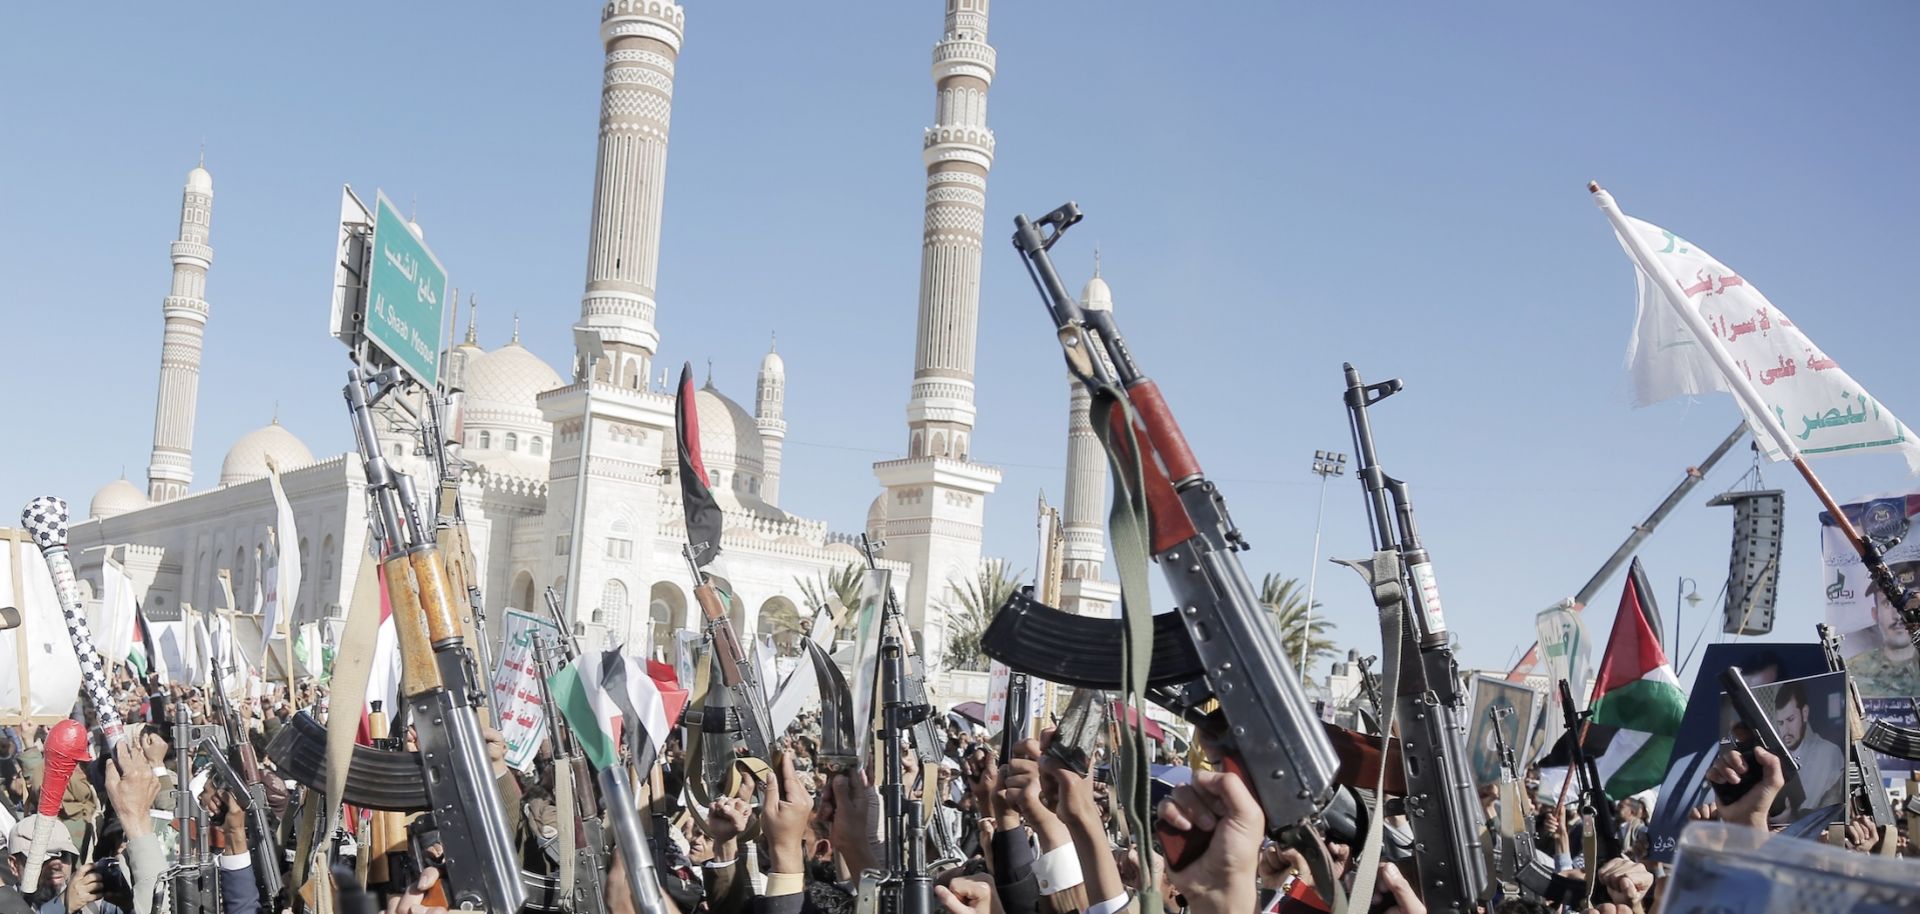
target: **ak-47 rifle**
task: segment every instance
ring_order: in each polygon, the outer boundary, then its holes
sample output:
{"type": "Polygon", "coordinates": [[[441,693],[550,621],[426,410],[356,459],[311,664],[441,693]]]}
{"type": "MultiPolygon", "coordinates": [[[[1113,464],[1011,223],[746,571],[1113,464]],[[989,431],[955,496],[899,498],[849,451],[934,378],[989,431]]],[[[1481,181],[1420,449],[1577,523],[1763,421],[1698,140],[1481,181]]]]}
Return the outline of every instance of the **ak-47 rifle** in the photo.
{"type": "Polygon", "coordinates": [[[904,737],[912,727],[932,717],[933,709],[929,704],[911,702],[906,694],[907,664],[903,625],[896,625],[898,609],[889,588],[881,623],[878,661],[883,759],[876,760],[875,770],[885,775],[878,788],[883,806],[883,829],[885,841],[884,870],[880,875],[877,914],[932,914],[932,887],[925,860],[923,806],[908,799],[909,785],[905,783],[904,737]]]}
{"type": "MultiPolygon", "coordinates": [[[[771,711],[755,660],[745,647],[727,615],[727,608],[718,590],[696,561],[694,552],[690,546],[682,549],[695,586],[693,594],[704,615],[715,661],[721,680],[719,684],[732,693],[732,709],[722,712],[727,716],[723,722],[702,720],[703,729],[716,733],[716,724],[733,734],[736,746],[744,747],[749,756],[764,760],[770,758],[771,734],[771,711]]],[[[722,775],[732,765],[732,759],[728,758],[715,770],[722,775]]],[[[710,781],[709,789],[718,786],[710,781]]]]}
{"type": "Polygon", "coordinates": [[[1571,776],[1577,778],[1578,792],[1577,801],[1579,814],[1587,820],[1585,860],[1588,872],[1596,873],[1605,862],[1621,855],[1622,850],[1614,807],[1607,797],[1595,761],[1584,749],[1586,726],[1592,715],[1591,710],[1579,711],[1568,680],[1559,680],[1558,684],[1568,741],[1571,776]]]}
{"type": "MultiPolygon", "coordinates": [[[[938,795],[938,767],[944,756],[944,741],[940,739],[934,715],[931,711],[912,724],[912,747],[919,761],[923,786],[921,811],[937,857],[928,865],[929,869],[938,870],[957,865],[966,859],[950,822],[940,812],[941,799],[938,795]]],[[[903,699],[908,707],[933,707],[927,690],[924,660],[914,641],[908,634],[903,613],[889,585],[884,596],[883,625],[891,626],[904,651],[904,677],[901,684],[903,699]]],[[[876,545],[863,532],[860,542],[870,575],[878,572],[876,545]]],[[[1011,749],[1003,737],[1002,760],[1011,758],[1011,749]]],[[[1022,700],[1019,706],[1024,708],[1025,674],[1015,674],[1021,677],[1022,700]]],[[[1008,707],[1015,707],[1010,687],[1008,707]]],[[[1008,734],[1015,731],[1009,716],[1008,734]]]]}
{"type": "MultiPolygon", "coordinates": [[[[470,658],[478,667],[469,677],[477,682],[484,678],[476,671],[492,671],[491,642],[487,634],[483,601],[460,495],[464,462],[450,452],[444,429],[445,394],[431,390],[427,395],[422,440],[438,474],[438,496],[436,500],[435,538],[444,562],[449,590],[463,634],[468,638],[472,648],[470,658]]],[[[493,711],[491,689],[484,689],[483,696],[489,711],[493,711]]]]}
{"type": "Polygon", "coordinates": [[[572,914],[606,914],[604,877],[608,864],[604,854],[606,834],[591,768],[576,738],[553,702],[547,683],[554,674],[553,649],[544,639],[536,634],[533,649],[542,706],[547,709],[546,718],[552,745],[556,777],[570,777],[574,808],[562,811],[561,828],[576,828],[572,886],[561,885],[563,907],[572,914]]]}
{"type": "Polygon", "coordinates": [[[381,450],[372,419],[372,407],[402,384],[397,367],[377,373],[355,366],[344,391],[373,506],[372,522],[389,591],[402,666],[400,692],[419,744],[417,761],[443,853],[450,906],[512,914],[526,901],[526,892],[475,710],[486,701],[449,587],[443,555],[423,527],[411,478],[391,468],[381,450]]]}
{"type": "Polygon", "coordinates": [[[172,706],[168,709],[173,715],[171,723],[174,751],[174,812],[179,821],[179,852],[167,875],[172,914],[221,914],[218,873],[211,841],[209,817],[193,792],[194,760],[203,740],[216,734],[225,737],[218,727],[191,724],[185,707],[172,706]]]}
{"type": "MultiPolygon", "coordinates": [[[[1897,826],[1897,819],[1878,764],[1878,753],[1865,744],[1868,719],[1857,687],[1849,676],[1846,684],[1848,709],[1847,784],[1847,819],[1861,815],[1870,816],[1876,826],[1883,831],[1881,846],[1886,853],[1891,853],[1894,843],[1888,830],[1897,826]]],[[[1830,671],[1846,673],[1846,661],[1841,651],[1839,635],[1828,624],[1820,623],[1818,630],[1830,671]]]]}
{"type": "Polygon", "coordinates": [[[247,819],[246,828],[252,867],[263,904],[272,904],[284,887],[281,869],[283,859],[269,814],[267,783],[245,725],[233,709],[225,692],[223,675],[216,675],[209,685],[212,713],[224,731],[224,759],[220,747],[213,747],[216,773],[222,775],[247,819]]]}
{"type": "MultiPolygon", "coordinates": [[[[1110,690],[1131,689],[1112,657],[1134,625],[1153,627],[1153,648],[1146,674],[1146,697],[1186,717],[1225,755],[1224,766],[1250,784],[1272,831],[1301,841],[1335,790],[1336,757],[1236,554],[1247,545],[1227,512],[1225,499],[1203,473],[1156,384],[1138,369],[1109,309],[1083,308],[1066,289],[1047,252],[1082,215],[1077,205],[1069,203],[1033,221],[1017,215],[1014,241],[1047,307],[1070,370],[1094,395],[1096,429],[1108,428],[1107,450],[1129,479],[1138,466],[1149,525],[1147,550],[1160,568],[1180,611],[1147,618],[1150,606],[1128,602],[1121,620],[1100,620],[1064,613],[1019,593],[1000,610],[981,640],[984,652],[1014,668],[1056,683],[1110,690]],[[1202,711],[1210,698],[1218,698],[1218,710],[1202,711]]],[[[1208,832],[1161,832],[1171,868],[1181,869],[1204,852],[1208,832]]],[[[1138,782],[1123,788],[1144,789],[1144,774],[1138,782]]]]}
{"type": "Polygon", "coordinates": [[[1494,830],[1493,853],[1493,875],[1503,898],[1525,892],[1554,904],[1569,906],[1582,905],[1586,882],[1562,876],[1541,860],[1536,850],[1535,836],[1526,812],[1525,789],[1513,747],[1506,740],[1502,719],[1515,714],[1513,707],[1489,708],[1501,775],[1498,789],[1500,817],[1494,830]]]}
{"type": "Polygon", "coordinates": [[[1423,851],[1416,860],[1422,896],[1431,911],[1470,912],[1484,893],[1488,877],[1481,843],[1485,816],[1466,754],[1466,699],[1453,650],[1449,641],[1431,560],[1419,536],[1406,483],[1388,476],[1379,464],[1370,421],[1370,408],[1403,388],[1398,378],[1367,386],[1351,363],[1345,365],[1345,401],[1357,456],[1357,476],[1364,490],[1375,553],[1370,560],[1344,562],[1365,577],[1388,629],[1383,636],[1398,638],[1398,645],[1383,645],[1399,663],[1384,673],[1394,687],[1392,721],[1397,721],[1405,768],[1406,808],[1414,838],[1423,851]]]}

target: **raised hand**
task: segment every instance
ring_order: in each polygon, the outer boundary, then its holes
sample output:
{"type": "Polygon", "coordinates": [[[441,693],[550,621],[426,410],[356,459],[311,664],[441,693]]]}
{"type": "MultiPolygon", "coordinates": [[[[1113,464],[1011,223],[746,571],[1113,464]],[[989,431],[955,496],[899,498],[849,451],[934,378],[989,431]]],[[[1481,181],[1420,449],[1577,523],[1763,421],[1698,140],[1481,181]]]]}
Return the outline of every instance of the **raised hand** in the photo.
{"type": "Polygon", "coordinates": [[[1001,914],[1001,907],[992,883],[989,879],[979,876],[961,876],[950,880],[946,885],[935,886],[935,894],[947,914],[1001,914]]]}
{"type": "MultiPolygon", "coordinates": [[[[1719,813],[1722,821],[1762,829],[1767,828],[1768,812],[1786,782],[1778,758],[1763,747],[1756,746],[1751,751],[1754,762],[1760,768],[1760,780],[1748,792],[1737,800],[1721,807],[1719,813]]],[[[1750,768],[1745,753],[1727,749],[1708,771],[1707,782],[1731,786],[1740,783],[1747,775],[1750,768]]]]}
{"type": "Polygon", "coordinates": [[[1598,873],[1598,884],[1606,890],[1608,896],[1615,904],[1627,906],[1631,910],[1638,911],[1654,882],[1653,874],[1641,863],[1622,857],[1616,857],[1601,866],[1598,873]]]}
{"type": "Polygon", "coordinates": [[[1195,910],[1209,912],[1241,912],[1254,910],[1257,895],[1255,878],[1265,831],[1265,815],[1244,782],[1228,772],[1194,771],[1192,783],[1176,788],[1159,809],[1159,818],[1174,829],[1203,831],[1213,833],[1204,854],[1184,868],[1170,874],[1195,910]]]}
{"type": "Polygon", "coordinates": [[[779,753],[777,771],[767,786],[767,794],[761,807],[762,829],[767,840],[772,872],[796,874],[805,872],[805,840],[813,807],[813,799],[801,777],[796,773],[791,756],[786,753],[779,753]]]}

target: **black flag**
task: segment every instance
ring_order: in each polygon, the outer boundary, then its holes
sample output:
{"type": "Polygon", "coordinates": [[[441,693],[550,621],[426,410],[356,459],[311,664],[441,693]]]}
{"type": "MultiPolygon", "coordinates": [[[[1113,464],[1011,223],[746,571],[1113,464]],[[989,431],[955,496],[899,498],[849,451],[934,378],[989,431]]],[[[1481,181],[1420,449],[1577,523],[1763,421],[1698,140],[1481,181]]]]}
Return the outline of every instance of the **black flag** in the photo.
{"type": "Polygon", "coordinates": [[[709,481],[701,457],[697,410],[690,363],[683,363],[676,403],[676,423],[678,439],[679,477],[687,529],[687,541],[695,566],[704,568],[719,552],[723,523],[722,512],[709,487],[709,481]]]}

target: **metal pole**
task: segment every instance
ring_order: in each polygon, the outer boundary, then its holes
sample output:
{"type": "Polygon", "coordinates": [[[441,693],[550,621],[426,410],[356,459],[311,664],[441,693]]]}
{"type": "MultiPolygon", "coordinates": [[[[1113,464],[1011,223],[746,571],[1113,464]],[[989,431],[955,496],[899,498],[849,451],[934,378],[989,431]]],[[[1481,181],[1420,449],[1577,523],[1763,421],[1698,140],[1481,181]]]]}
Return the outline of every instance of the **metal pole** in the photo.
{"type": "Polygon", "coordinates": [[[1311,639],[1311,626],[1317,578],[1318,560],[1324,511],[1324,502],[1327,484],[1330,476],[1343,475],[1347,456],[1343,453],[1316,451],[1312,471],[1321,477],[1322,481],[1316,517],[1313,558],[1310,564],[1309,587],[1306,600],[1306,614],[1302,637],[1299,664],[1303,687],[1308,686],[1310,678],[1307,661],[1311,639]]]}
{"type": "Polygon", "coordinates": [[[569,634],[577,630],[581,616],[579,596],[581,589],[579,578],[582,566],[581,553],[584,534],[584,506],[591,438],[592,388],[597,360],[583,355],[586,361],[584,401],[579,452],[577,459],[575,504],[569,539],[569,570],[564,597],[569,618],[560,622],[569,628],[569,634]]]}
{"type": "Polygon", "coordinates": [[[1310,678],[1307,662],[1308,649],[1311,638],[1311,625],[1313,613],[1314,597],[1317,582],[1318,556],[1321,540],[1321,526],[1324,509],[1324,500],[1329,476],[1321,474],[1322,484],[1319,496],[1319,506],[1316,512],[1316,521],[1313,552],[1313,557],[1310,563],[1309,587],[1306,598],[1306,614],[1299,662],[1303,686],[1307,685],[1310,678]]]}

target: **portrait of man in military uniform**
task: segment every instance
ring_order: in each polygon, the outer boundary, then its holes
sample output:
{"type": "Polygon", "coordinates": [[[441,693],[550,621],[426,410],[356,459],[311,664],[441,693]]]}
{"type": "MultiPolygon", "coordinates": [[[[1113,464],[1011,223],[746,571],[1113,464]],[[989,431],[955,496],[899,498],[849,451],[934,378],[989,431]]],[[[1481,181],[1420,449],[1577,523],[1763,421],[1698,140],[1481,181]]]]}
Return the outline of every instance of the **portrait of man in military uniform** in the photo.
{"type": "MultiPolygon", "coordinates": [[[[1877,587],[1871,590],[1874,623],[1871,628],[1850,633],[1850,637],[1878,637],[1878,646],[1864,651],[1848,660],[1848,670],[1863,697],[1906,697],[1920,695],[1920,658],[1898,611],[1877,587]]],[[[1891,569],[1903,586],[1913,588],[1920,577],[1920,561],[1894,564],[1891,569]]]]}

